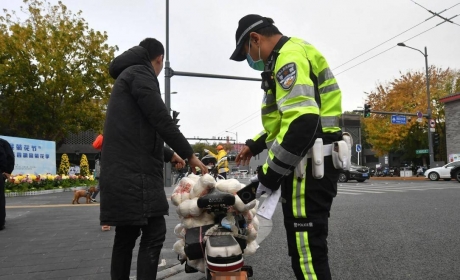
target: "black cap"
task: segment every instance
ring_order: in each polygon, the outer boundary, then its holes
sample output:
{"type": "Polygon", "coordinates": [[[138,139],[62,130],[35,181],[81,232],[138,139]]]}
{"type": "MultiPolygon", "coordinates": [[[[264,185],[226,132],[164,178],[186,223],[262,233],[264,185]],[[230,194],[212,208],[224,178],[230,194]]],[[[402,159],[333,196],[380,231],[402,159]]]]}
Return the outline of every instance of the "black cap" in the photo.
{"type": "Polygon", "coordinates": [[[242,47],[248,37],[250,33],[265,27],[270,26],[275,22],[270,18],[263,17],[259,15],[253,14],[249,14],[251,15],[247,15],[240,19],[237,30],[235,36],[236,43],[236,47],[233,53],[229,59],[237,61],[242,61],[247,58],[241,53],[242,47]]]}

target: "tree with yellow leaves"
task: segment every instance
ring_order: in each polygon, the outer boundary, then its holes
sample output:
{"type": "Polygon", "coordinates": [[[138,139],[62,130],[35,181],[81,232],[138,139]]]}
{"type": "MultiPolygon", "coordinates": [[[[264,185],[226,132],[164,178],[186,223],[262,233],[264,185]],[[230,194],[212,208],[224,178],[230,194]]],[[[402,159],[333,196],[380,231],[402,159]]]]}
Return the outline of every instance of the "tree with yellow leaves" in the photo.
{"type": "Polygon", "coordinates": [[[0,11],[0,125],[3,134],[7,135],[50,140],[60,142],[69,134],[92,129],[102,129],[105,117],[105,107],[108,101],[113,81],[108,72],[108,66],[118,48],[107,43],[108,37],[107,33],[92,29],[82,16],[82,12],[73,13],[59,0],[56,5],[44,0],[23,0],[24,4],[20,13],[4,9],[0,11]],[[22,20],[19,16],[26,16],[22,20]]]}
{"type": "MultiPolygon", "coordinates": [[[[387,115],[371,114],[371,118],[365,118],[364,123],[365,133],[367,136],[366,141],[371,144],[377,156],[381,156],[390,152],[400,151],[405,159],[412,159],[423,156],[425,163],[428,163],[428,155],[416,155],[416,149],[428,149],[428,141],[427,130],[428,126],[427,119],[423,118],[421,122],[418,122],[416,117],[409,117],[406,125],[391,124],[391,116],[387,115]]],[[[395,79],[391,82],[384,85],[380,84],[368,96],[367,104],[371,104],[371,111],[399,112],[404,113],[414,113],[421,112],[426,115],[427,107],[426,76],[424,71],[417,71],[413,72],[408,72],[395,79]]],[[[436,120],[436,133],[440,134],[441,139],[445,139],[445,117],[444,106],[438,99],[460,90],[460,71],[448,69],[444,70],[433,66],[429,68],[430,86],[430,98],[432,113],[432,118],[436,120]]],[[[445,147],[440,147],[435,154],[435,160],[446,160],[445,147]]]]}

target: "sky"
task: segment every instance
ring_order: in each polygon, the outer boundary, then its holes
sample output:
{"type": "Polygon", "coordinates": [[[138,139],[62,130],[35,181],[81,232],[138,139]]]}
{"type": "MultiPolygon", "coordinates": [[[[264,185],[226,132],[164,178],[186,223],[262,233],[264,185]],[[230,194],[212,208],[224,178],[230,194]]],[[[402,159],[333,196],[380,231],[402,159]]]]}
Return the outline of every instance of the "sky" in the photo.
{"type": "MultiPolygon", "coordinates": [[[[367,92],[373,91],[379,83],[387,83],[408,71],[424,71],[425,63],[422,53],[395,45],[400,42],[423,51],[426,45],[428,52],[428,64],[443,68],[460,69],[460,26],[448,22],[432,28],[444,20],[431,17],[430,13],[410,0],[360,0],[346,1],[332,0],[326,1],[290,0],[276,1],[270,0],[234,1],[202,0],[198,1],[170,0],[169,5],[169,59],[172,70],[179,71],[260,78],[260,73],[251,69],[246,62],[236,62],[228,60],[235,47],[235,33],[240,17],[253,13],[272,18],[279,29],[285,36],[302,38],[313,45],[324,55],[337,79],[343,95],[342,111],[349,111],[363,107],[367,92]]],[[[260,105],[263,95],[259,82],[175,76],[171,80],[171,91],[178,93],[171,96],[171,109],[180,112],[179,119],[180,129],[187,138],[196,137],[208,138],[228,136],[241,142],[253,137],[262,130],[260,118],[260,105]]],[[[166,0],[60,0],[74,13],[81,11],[90,28],[108,33],[108,44],[119,46],[116,56],[136,45],[145,37],[155,37],[166,45],[166,0]]],[[[434,12],[446,11],[440,14],[448,18],[460,14],[460,0],[416,0],[419,4],[434,12]]],[[[1,3],[0,8],[19,11],[23,0],[8,0],[1,3]]],[[[164,70],[159,77],[162,92],[164,92],[164,70]]],[[[460,24],[460,17],[452,19],[455,23],[460,24]]],[[[53,5],[58,1],[50,0],[53,5]]]]}

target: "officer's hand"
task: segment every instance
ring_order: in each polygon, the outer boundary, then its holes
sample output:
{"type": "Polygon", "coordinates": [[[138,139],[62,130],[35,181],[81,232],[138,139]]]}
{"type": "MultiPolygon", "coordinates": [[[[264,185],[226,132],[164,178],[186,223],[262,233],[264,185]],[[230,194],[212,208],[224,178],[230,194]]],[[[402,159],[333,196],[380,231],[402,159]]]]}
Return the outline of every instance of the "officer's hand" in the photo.
{"type": "Polygon", "coordinates": [[[181,169],[185,166],[185,162],[180,156],[175,153],[174,153],[170,161],[174,166],[177,169],[181,169]]]}
{"type": "Polygon", "coordinates": [[[235,160],[237,166],[241,165],[240,164],[244,166],[249,164],[251,157],[253,157],[253,155],[251,151],[247,145],[246,144],[237,156],[235,160]]]}
{"type": "Polygon", "coordinates": [[[206,153],[209,153],[209,150],[208,149],[204,149],[205,154],[206,153]]]}
{"type": "Polygon", "coordinates": [[[189,159],[188,157],[188,162],[191,168],[193,173],[196,174],[196,168],[194,167],[198,167],[201,171],[202,174],[204,174],[208,173],[208,170],[204,164],[193,154],[189,159]]]}

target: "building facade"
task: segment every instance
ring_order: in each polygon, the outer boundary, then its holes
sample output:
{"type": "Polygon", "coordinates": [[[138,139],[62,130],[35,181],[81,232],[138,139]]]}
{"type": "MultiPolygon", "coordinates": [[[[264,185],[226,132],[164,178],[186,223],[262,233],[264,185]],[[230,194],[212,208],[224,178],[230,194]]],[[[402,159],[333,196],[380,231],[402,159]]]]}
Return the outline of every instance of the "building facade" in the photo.
{"type": "Polygon", "coordinates": [[[440,99],[439,101],[445,103],[445,112],[446,134],[446,149],[447,153],[448,161],[451,162],[455,160],[460,160],[460,91],[459,93],[453,94],[440,99]]]}

